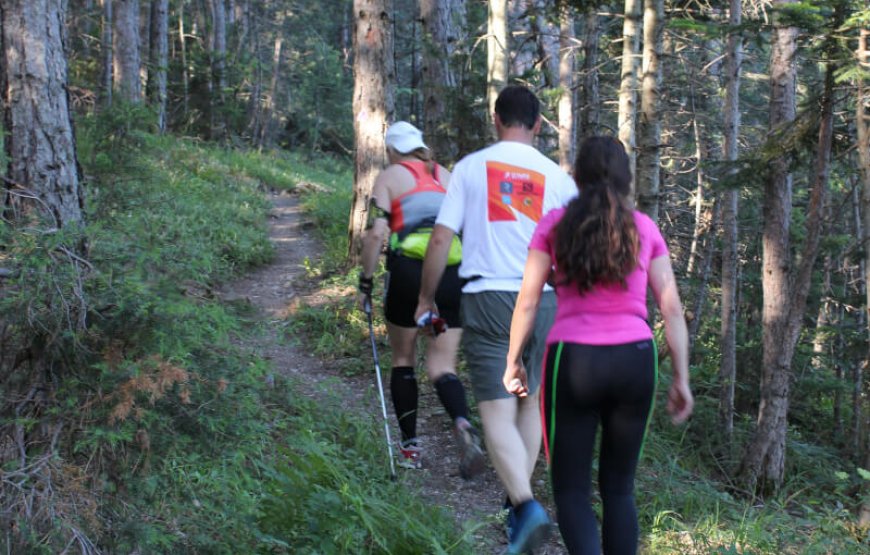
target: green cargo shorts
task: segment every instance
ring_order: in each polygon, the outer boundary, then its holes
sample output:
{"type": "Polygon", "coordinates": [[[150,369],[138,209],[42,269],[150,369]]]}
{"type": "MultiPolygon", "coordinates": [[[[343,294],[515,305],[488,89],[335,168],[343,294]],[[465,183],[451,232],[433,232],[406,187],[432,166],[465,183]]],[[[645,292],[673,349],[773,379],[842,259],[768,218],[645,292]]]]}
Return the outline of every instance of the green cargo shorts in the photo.
{"type": "MultiPolygon", "coordinates": [[[[506,291],[485,291],[476,293],[462,293],[460,311],[463,328],[462,347],[475,397],[478,402],[512,397],[502,383],[509,343],[511,320],[518,293],[506,291]]],[[[532,395],[537,392],[540,382],[542,363],[546,350],[546,338],[555,316],[556,306],[555,292],[549,291],[542,293],[533,333],[523,353],[523,360],[528,376],[529,391],[532,395]]]]}

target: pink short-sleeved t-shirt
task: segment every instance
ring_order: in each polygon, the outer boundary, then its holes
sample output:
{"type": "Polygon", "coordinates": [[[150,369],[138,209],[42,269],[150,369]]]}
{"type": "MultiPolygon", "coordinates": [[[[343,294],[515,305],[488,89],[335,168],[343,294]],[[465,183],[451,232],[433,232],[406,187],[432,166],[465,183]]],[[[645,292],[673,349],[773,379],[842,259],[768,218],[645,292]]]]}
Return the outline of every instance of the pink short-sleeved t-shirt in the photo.
{"type": "MultiPolygon", "coordinates": [[[[640,249],[637,268],[626,278],[626,288],[621,284],[600,284],[581,295],[574,284],[560,284],[560,271],[556,268],[556,290],[558,301],[556,316],[547,339],[548,344],[567,342],[591,345],[615,345],[651,339],[652,333],[646,319],[648,315],[646,306],[649,263],[655,258],[668,255],[667,246],[655,222],[642,212],[634,210],[633,214],[639,237],[640,249]]],[[[541,219],[528,247],[548,253],[555,264],[555,245],[551,231],[565,213],[565,207],[551,211],[541,219]]]]}

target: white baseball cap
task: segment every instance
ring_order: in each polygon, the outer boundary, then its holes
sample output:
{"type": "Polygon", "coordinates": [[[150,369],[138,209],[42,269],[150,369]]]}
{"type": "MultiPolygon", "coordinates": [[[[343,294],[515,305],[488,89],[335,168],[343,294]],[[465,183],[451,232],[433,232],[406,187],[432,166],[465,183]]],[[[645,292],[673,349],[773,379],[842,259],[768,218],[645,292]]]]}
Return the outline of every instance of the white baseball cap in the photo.
{"type": "Polygon", "coordinates": [[[423,141],[422,132],[413,125],[405,121],[400,121],[392,124],[387,130],[385,137],[385,142],[387,146],[402,154],[406,154],[414,151],[420,148],[428,149],[428,147],[423,141]]]}

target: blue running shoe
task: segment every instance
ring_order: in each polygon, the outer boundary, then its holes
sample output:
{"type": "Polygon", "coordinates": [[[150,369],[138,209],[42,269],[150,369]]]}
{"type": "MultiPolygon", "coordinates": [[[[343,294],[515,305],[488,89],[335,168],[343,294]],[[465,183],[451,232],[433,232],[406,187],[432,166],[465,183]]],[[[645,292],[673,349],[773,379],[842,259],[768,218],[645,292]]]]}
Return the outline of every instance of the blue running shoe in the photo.
{"type": "Polygon", "coordinates": [[[506,552],[510,555],[518,555],[528,553],[540,546],[547,538],[551,532],[552,524],[545,509],[536,500],[529,500],[514,509],[516,523],[512,530],[512,536],[506,552]]]}
{"type": "Polygon", "coordinates": [[[514,508],[508,496],[506,498],[501,510],[506,511],[505,523],[508,540],[509,542],[513,538],[514,530],[516,527],[516,516],[514,508]]]}

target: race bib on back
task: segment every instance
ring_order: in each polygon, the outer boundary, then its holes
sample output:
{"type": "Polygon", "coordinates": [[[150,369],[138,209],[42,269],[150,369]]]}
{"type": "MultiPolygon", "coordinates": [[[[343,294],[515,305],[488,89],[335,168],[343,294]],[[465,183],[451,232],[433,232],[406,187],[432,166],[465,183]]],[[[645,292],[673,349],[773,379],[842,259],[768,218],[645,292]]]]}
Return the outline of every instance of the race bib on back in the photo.
{"type": "Polygon", "coordinates": [[[499,221],[517,221],[517,213],[522,214],[536,223],[540,220],[542,216],[545,185],[545,176],[537,172],[519,167],[497,162],[487,162],[488,220],[492,222],[499,221]]]}

